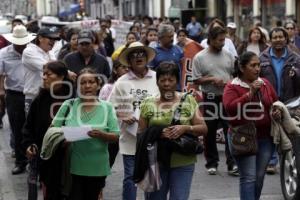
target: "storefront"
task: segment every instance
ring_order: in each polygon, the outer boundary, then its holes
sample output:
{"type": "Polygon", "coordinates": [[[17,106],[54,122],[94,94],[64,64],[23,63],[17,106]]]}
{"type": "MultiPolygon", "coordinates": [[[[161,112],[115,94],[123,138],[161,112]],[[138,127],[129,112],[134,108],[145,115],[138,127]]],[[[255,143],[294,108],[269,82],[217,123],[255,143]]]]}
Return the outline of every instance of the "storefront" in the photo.
{"type": "Polygon", "coordinates": [[[234,20],[238,25],[239,29],[238,32],[241,38],[246,38],[249,30],[257,21],[261,22],[262,26],[269,30],[277,26],[282,26],[284,22],[288,19],[294,19],[296,18],[294,9],[297,7],[295,1],[283,0],[234,0],[234,20]]]}

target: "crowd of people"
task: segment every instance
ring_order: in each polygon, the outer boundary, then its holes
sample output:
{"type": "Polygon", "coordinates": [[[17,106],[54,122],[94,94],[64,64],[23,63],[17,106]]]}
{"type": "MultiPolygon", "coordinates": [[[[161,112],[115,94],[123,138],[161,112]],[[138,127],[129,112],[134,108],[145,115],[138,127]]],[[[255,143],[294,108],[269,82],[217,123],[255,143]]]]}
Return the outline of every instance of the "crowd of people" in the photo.
{"type": "Polygon", "coordinates": [[[220,19],[213,19],[205,30],[195,15],[184,28],[178,20],[154,23],[152,17],[146,17],[139,21],[134,21],[127,34],[123,45],[115,49],[114,42],[118,35],[111,26],[111,19],[99,19],[99,30],[62,27],[60,31],[54,27],[37,27],[27,26],[19,19],[13,20],[11,33],[3,34],[0,39],[2,44],[0,52],[0,116],[1,120],[6,108],[11,130],[11,141],[12,155],[15,159],[15,166],[12,170],[13,176],[25,172],[28,165],[29,181],[35,178],[42,186],[44,200],[90,200],[105,199],[102,190],[113,166],[117,155],[121,154],[124,172],[122,195],[123,200],[137,200],[137,187],[141,186],[145,191],[145,199],[188,200],[197,159],[197,152],[187,153],[173,147],[173,142],[187,135],[192,136],[194,143],[200,144],[199,136],[203,137],[204,154],[206,161],[205,166],[209,175],[218,174],[219,157],[216,138],[218,128],[222,128],[225,136],[225,151],[228,174],[240,178],[240,200],[259,200],[263,186],[265,173],[275,174],[278,161],[278,155],[271,136],[272,120],[280,121],[282,116],[280,111],[270,112],[275,101],[283,102],[300,95],[300,36],[295,22],[287,21],[283,27],[273,27],[266,36],[266,29],[256,24],[250,30],[247,38],[243,41],[236,34],[237,26],[233,21],[226,24],[220,19]],[[255,121],[256,139],[259,148],[255,154],[239,156],[233,153],[234,144],[233,133],[236,127],[244,125],[255,121]],[[155,183],[145,180],[149,174],[151,160],[150,146],[155,148],[156,170],[154,174],[155,183]],[[67,134],[68,130],[85,135],[85,138],[71,140],[67,134]],[[145,169],[141,175],[136,161],[141,157],[146,158],[145,169]],[[141,155],[140,148],[144,149],[149,154],[141,155]]]}

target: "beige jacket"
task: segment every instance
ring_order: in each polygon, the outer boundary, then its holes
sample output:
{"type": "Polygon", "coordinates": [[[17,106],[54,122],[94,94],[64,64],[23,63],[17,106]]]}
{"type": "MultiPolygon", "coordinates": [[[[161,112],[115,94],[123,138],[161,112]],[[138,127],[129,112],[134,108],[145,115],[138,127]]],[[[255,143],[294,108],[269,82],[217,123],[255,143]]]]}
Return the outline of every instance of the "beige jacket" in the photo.
{"type": "Polygon", "coordinates": [[[288,136],[295,135],[300,136],[300,122],[292,118],[287,108],[282,102],[278,101],[277,101],[273,103],[270,113],[272,113],[273,108],[278,108],[281,110],[282,116],[280,121],[277,121],[273,119],[272,114],[271,117],[271,121],[272,119],[271,126],[271,136],[273,136],[273,141],[276,145],[280,144],[279,146],[282,151],[290,150],[292,147],[292,145],[288,136]]]}

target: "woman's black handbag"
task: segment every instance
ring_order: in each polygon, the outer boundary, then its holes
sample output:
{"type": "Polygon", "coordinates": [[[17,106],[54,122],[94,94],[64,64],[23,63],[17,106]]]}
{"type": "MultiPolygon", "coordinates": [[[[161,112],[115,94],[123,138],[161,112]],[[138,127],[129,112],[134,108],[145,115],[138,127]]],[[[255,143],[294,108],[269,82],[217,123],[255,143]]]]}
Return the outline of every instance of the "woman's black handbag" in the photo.
{"type": "Polygon", "coordinates": [[[235,156],[245,156],[254,155],[258,152],[258,147],[256,135],[256,128],[254,122],[249,122],[249,123],[242,125],[234,127],[231,127],[232,137],[232,155],[235,156]]]}
{"type": "Polygon", "coordinates": [[[176,139],[172,140],[172,147],[174,151],[179,153],[187,155],[194,154],[199,154],[203,152],[203,148],[201,143],[198,138],[198,137],[188,133],[187,133],[176,139]]]}
{"type": "MultiPolygon", "coordinates": [[[[203,147],[197,136],[192,135],[194,134],[189,133],[185,133],[178,138],[171,140],[172,149],[176,152],[187,155],[198,154],[202,153],[203,151],[203,147]]],[[[182,107],[182,103],[184,102],[186,97],[189,93],[185,93],[181,98],[180,103],[176,109],[174,113],[174,116],[171,124],[174,125],[179,125],[180,123],[180,115],[182,107]]]]}

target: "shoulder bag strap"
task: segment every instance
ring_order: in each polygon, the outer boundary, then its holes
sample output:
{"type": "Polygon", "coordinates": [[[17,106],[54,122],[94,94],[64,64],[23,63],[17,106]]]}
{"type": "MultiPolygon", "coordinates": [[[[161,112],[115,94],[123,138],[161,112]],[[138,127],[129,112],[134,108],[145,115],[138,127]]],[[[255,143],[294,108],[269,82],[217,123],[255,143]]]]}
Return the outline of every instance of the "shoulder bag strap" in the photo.
{"type": "Polygon", "coordinates": [[[191,92],[188,92],[184,94],[181,98],[179,105],[176,107],[173,117],[171,124],[172,125],[176,125],[180,124],[180,118],[182,107],[182,105],[186,98],[191,92]]]}

